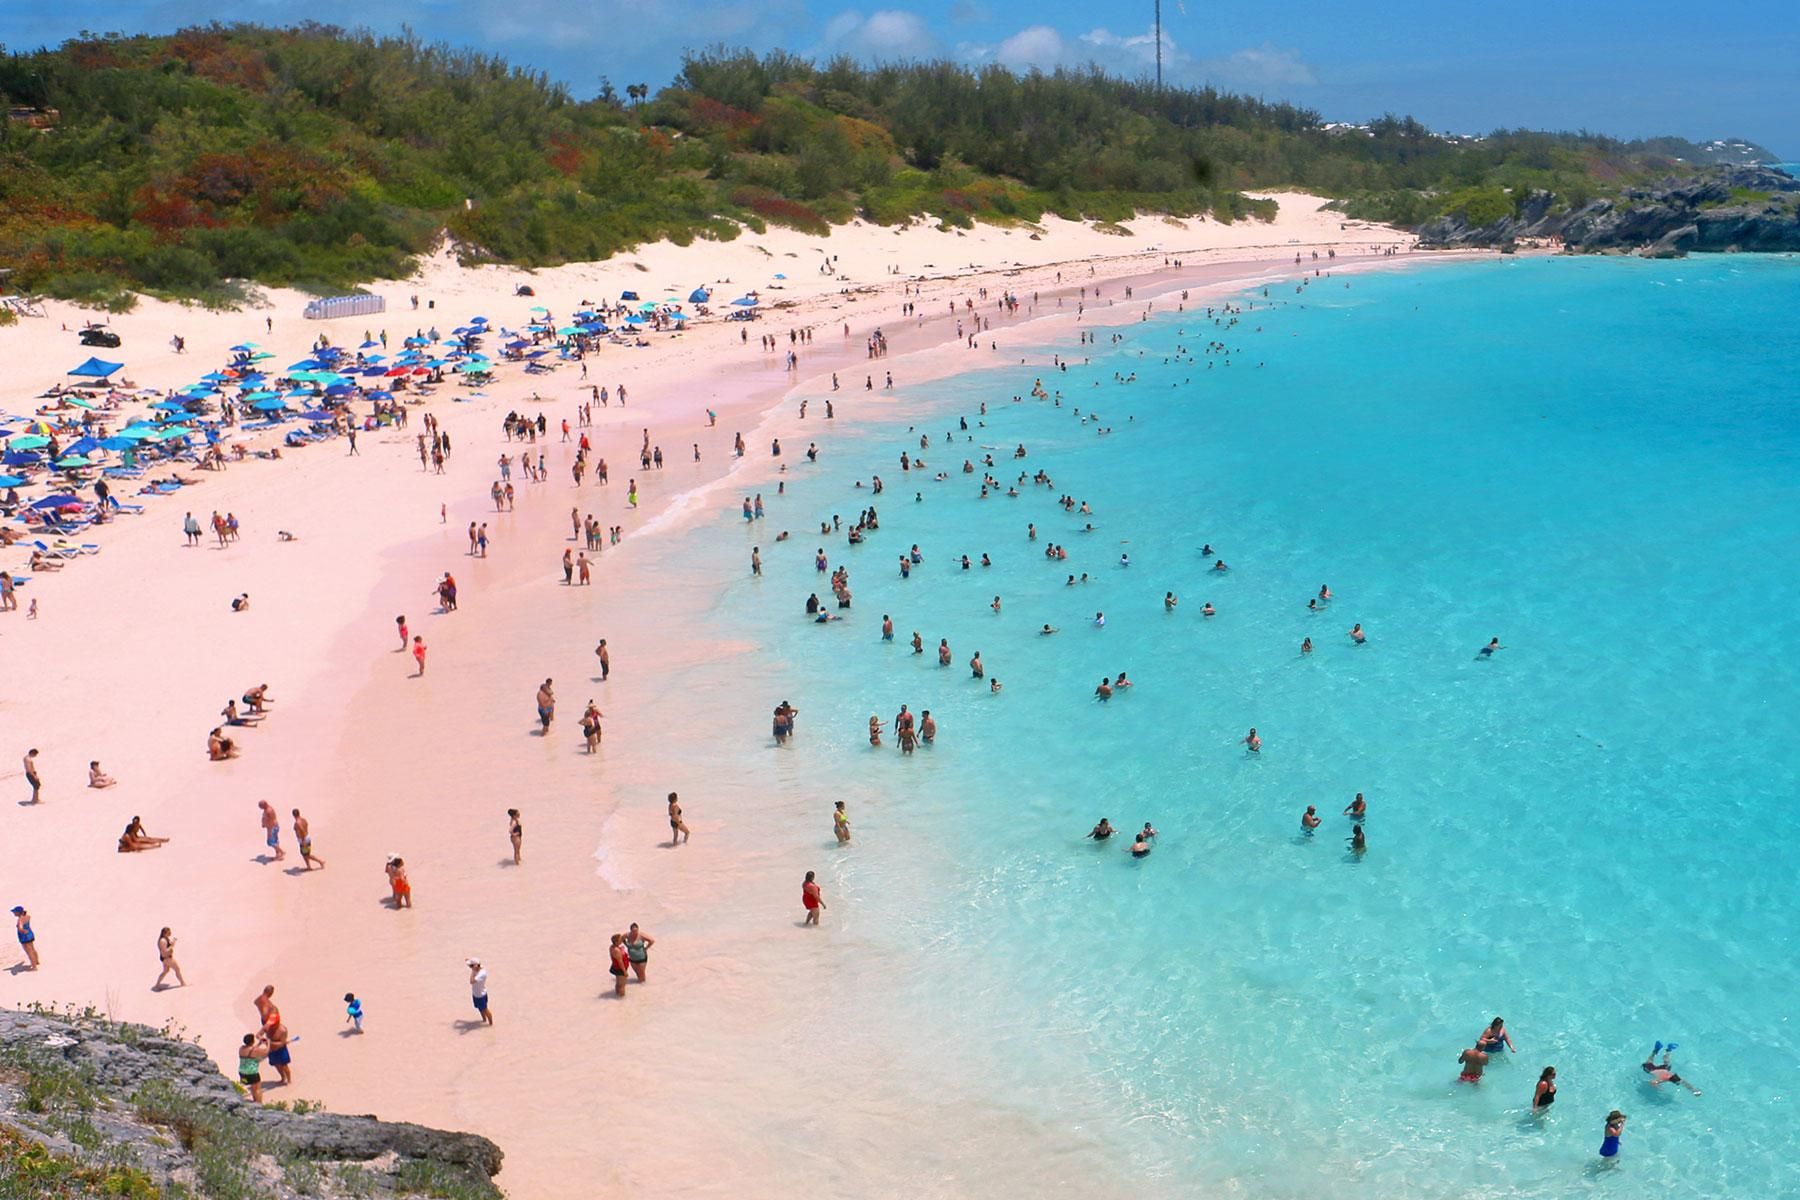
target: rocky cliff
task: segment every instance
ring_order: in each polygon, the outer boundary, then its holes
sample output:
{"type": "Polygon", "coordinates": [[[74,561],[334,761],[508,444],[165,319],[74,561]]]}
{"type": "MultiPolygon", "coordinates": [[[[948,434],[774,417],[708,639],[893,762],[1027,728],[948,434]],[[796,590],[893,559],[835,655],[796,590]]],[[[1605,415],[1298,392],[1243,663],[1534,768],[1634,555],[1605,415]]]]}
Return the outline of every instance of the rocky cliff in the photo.
{"type": "Polygon", "coordinates": [[[1654,257],[1675,257],[1691,252],[1800,251],[1800,182],[1780,171],[1754,166],[1728,166],[1711,169],[1691,178],[1667,180],[1653,187],[1625,189],[1617,198],[1595,200],[1570,210],[1549,192],[1534,192],[1519,205],[1516,214],[1484,226],[1472,226],[1459,216],[1441,216],[1418,230],[1425,247],[1506,247],[1532,239],[1559,239],[1570,252],[1632,252],[1654,257]]]}
{"type": "Polygon", "coordinates": [[[503,1159],[499,1147],[479,1136],[313,1110],[280,1108],[250,1103],[198,1047],[148,1028],[79,1017],[0,1011],[0,1196],[228,1197],[261,1200],[419,1195],[459,1200],[499,1200],[492,1181],[503,1159]],[[26,1184],[23,1191],[9,1191],[8,1180],[26,1184]]]}

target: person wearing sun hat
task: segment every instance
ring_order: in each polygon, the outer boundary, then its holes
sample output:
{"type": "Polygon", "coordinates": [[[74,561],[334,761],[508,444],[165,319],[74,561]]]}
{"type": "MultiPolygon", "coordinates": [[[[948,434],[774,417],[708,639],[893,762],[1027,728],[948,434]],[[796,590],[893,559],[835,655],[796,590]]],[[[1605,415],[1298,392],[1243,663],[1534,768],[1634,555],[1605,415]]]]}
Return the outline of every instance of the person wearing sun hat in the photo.
{"type": "Polygon", "coordinates": [[[469,979],[473,1005],[480,1015],[483,1023],[490,1026],[494,1024],[494,1019],[489,1009],[487,984],[489,975],[478,958],[471,957],[464,960],[470,971],[469,979]]]}

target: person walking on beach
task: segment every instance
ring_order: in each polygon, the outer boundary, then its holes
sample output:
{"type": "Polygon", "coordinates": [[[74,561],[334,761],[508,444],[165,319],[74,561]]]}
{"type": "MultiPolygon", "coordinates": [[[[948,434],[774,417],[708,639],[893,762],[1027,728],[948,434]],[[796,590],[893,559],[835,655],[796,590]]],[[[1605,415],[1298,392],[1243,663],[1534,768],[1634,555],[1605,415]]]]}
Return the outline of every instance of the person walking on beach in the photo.
{"type": "Polygon", "coordinates": [[[691,835],[683,820],[682,809],[676,792],[669,792],[668,797],[668,819],[671,830],[671,848],[689,839],[691,835]]]}
{"type": "Polygon", "coordinates": [[[190,510],[184,517],[183,530],[189,547],[196,546],[200,543],[203,531],[199,523],[190,510]]]}
{"type": "Polygon", "coordinates": [[[632,922],[623,940],[629,963],[638,983],[646,983],[646,973],[649,948],[654,945],[655,939],[642,931],[637,922],[632,922]]]}
{"type": "Polygon", "coordinates": [[[315,862],[318,868],[323,869],[326,864],[312,853],[312,845],[309,822],[301,814],[299,809],[295,808],[290,811],[293,819],[293,833],[298,844],[307,871],[313,870],[315,862]]]}
{"type": "Polygon", "coordinates": [[[37,761],[40,751],[36,748],[30,748],[23,758],[24,775],[31,790],[30,804],[36,804],[40,802],[41,794],[41,779],[37,770],[37,761]]]}
{"type": "Polygon", "coordinates": [[[412,891],[402,858],[396,856],[388,859],[385,869],[390,882],[392,906],[396,911],[412,908],[412,891]]]}
{"type": "Polygon", "coordinates": [[[258,801],[260,812],[260,822],[264,832],[266,846],[274,853],[265,861],[278,862],[285,859],[285,853],[280,845],[278,816],[267,800],[258,801]]]}
{"type": "Polygon", "coordinates": [[[819,924],[820,914],[826,907],[821,890],[815,879],[815,872],[810,870],[805,873],[802,891],[802,900],[806,913],[804,924],[815,926],[819,924]]]}
{"type": "Polygon", "coordinates": [[[601,638],[594,652],[598,659],[601,672],[601,681],[605,682],[608,678],[610,673],[610,656],[605,638],[601,638]]]}
{"type": "Polygon", "coordinates": [[[629,954],[623,944],[624,935],[617,933],[611,935],[609,951],[609,970],[614,979],[614,995],[619,998],[623,998],[630,971],[629,964],[629,954]]]}
{"type": "Polygon", "coordinates": [[[553,720],[555,703],[551,679],[547,678],[536,692],[536,707],[542,733],[547,734],[553,720]]]}
{"type": "Polygon", "coordinates": [[[30,913],[22,906],[16,905],[10,910],[14,916],[17,937],[28,964],[25,970],[34,971],[39,970],[40,962],[35,943],[36,936],[31,924],[30,913]]]}
{"type": "Polygon", "coordinates": [[[363,1007],[361,1001],[351,991],[344,994],[344,1001],[346,1005],[346,1023],[352,1024],[354,1032],[359,1035],[363,1033],[363,1007]]]}
{"type": "Polygon", "coordinates": [[[157,940],[157,949],[161,970],[153,986],[153,991],[160,991],[164,989],[164,980],[172,971],[178,981],[177,986],[186,987],[185,980],[174,955],[174,948],[177,940],[172,934],[171,927],[162,927],[157,940]]]}
{"type": "Polygon", "coordinates": [[[513,862],[515,866],[522,864],[522,823],[519,809],[511,808],[506,811],[509,823],[509,839],[513,852],[513,862]]]}
{"type": "Polygon", "coordinates": [[[420,635],[414,635],[412,639],[412,654],[417,664],[416,676],[421,676],[425,673],[427,648],[420,635]]]}
{"type": "Polygon", "coordinates": [[[478,959],[470,958],[465,961],[470,970],[469,979],[473,1005],[479,1014],[483,1023],[489,1026],[494,1025],[494,1018],[489,1008],[488,973],[478,959]]]}

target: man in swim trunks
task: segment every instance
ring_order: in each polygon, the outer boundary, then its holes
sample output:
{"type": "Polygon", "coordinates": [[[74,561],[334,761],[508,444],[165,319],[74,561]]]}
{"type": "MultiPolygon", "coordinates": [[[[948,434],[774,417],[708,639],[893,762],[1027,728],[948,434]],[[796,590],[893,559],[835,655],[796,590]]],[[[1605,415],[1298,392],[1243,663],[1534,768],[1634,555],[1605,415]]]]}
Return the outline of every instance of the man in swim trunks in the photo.
{"type": "Polygon", "coordinates": [[[488,974],[478,959],[467,959],[466,964],[470,970],[469,980],[471,989],[473,1005],[480,1015],[483,1023],[489,1026],[494,1025],[494,1019],[489,1008],[488,985],[488,974]]]}
{"type": "Polygon", "coordinates": [[[266,846],[274,852],[269,861],[276,862],[284,860],[285,854],[279,843],[279,818],[268,801],[258,801],[261,812],[260,822],[264,830],[266,846]]]}
{"type": "Polygon", "coordinates": [[[1471,1047],[1461,1052],[1458,1061],[1462,1069],[1458,1081],[1473,1084],[1479,1084],[1489,1057],[1487,1053],[1478,1047],[1471,1047]]]}
{"type": "MultiPolygon", "coordinates": [[[[1670,1052],[1676,1047],[1672,1044],[1664,1051],[1662,1063],[1658,1065],[1655,1061],[1655,1049],[1641,1065],[1641,1070],[1645,1072],[1652,1086],[1659,1087],[1664,1083],[1675,1083],[1684,1086],[1695,1096],[1702,1095],[1700,1090],[1673,1071],[1670,1062],[1670,1052]]],[[[1659,1042],[1657,1049],[1662,1048],[1659,1042]]]]}
{"type": "Polygon", "coordinates": [[[298,843],[306,870],[311,871],[315,863],[321,870],[326,864],[312,853],[312,843],[309,823],[301,814],[300,810],[295,807],[292,811],[294,835],[298,843]]]}

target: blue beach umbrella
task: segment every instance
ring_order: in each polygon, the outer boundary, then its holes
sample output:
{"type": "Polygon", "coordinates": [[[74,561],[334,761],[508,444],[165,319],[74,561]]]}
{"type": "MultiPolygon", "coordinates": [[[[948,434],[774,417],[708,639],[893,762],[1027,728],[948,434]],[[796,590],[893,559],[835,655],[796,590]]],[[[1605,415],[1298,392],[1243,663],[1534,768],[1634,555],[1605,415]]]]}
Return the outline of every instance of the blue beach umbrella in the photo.
{"type": "Polygon", "coordinates": [[[50,440],[47,436],[31,434],[14,437],[11,441],[11,446],[14,451],[34,450],[48,445],[50,440]]]}
{"type": "Polygon", "coordinates": [[[123,364],[101,360],[96,357],[91,357],[67,373],[74,377],[103,379],[122,369],[123,364]]]}
{"type": "Polygon", "coordinates": [[[14,449],[6,452],[0,459],[0,465],[12,467],[39,465],[42,461],[42,456],[36,453],[21,449],[14,449]]]}
{"type": "Polygon", "coordinates": [[[758,300],[749,296],[745,296],[732,300],[731,305],[739,307],[753,307],[758,304],[758,300]]]}
{"type": "Polygon", "coordinates": [[[47,496],[33,503],[29,507],[35,510],[41,510],[55,508],[78,507],[82,504],[80,498],[72,494],[64,493],[47,496]]]}
{"type": "Polygon", "coordinates": [[[102,449],[116,452],[134,448],[135,443],[132,439],[121,436],[113,436],[101,440],[99,444],[102,449]]]}
{"type": "Polygon", "coordinates": [[[271,396],[254,401],[250,406],[260,411],[269,412],[283,411],[287,408],[285,401],[278,397],[271,396]]]}
{"type": "Polygon", "coordinates": [[[698,303],[704,303],[710,298],[710,292],[707,288],[702,287],[696,289],[689,294],[689,302],[698,303]]]}
{"type": "Polygon", "coordinates": [[[315,421],[330,420],[334,418],[334,414],[322,409],[313,409],[304,411],[300,414],[302,418],[315,421]]]}
{"type": "Polygon", "coordinates": [[[11,488],[25,485],[29,482],[25,477],[11,474],[0,474],[0,488],[11,488]]]}

